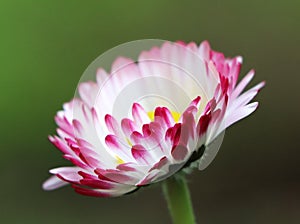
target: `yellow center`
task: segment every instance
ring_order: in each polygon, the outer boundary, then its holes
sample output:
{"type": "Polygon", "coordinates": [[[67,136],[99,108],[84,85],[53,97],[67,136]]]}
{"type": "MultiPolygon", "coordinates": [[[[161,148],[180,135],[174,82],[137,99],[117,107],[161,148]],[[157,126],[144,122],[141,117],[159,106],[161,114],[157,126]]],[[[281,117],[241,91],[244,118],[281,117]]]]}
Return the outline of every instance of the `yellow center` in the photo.
{"type": "MultiPolygon", "coordinates": [[[[178,122],[181,115],[179,115],[181,114],[175,111],[171,111],[171,114],[173,118],[176,123],[178,122]]],[[[147,113],[149,118],[150,118],[151,121],[154,121],[154,111],[151,111],[147,113]]]]}
{"type": "Polygon", "coordinates": [[[118,164],[122,164],[125,163],[124,160],[123,160],[118,156],[116,154],[115,158],[116,156],[117,162],[118,164]]]}

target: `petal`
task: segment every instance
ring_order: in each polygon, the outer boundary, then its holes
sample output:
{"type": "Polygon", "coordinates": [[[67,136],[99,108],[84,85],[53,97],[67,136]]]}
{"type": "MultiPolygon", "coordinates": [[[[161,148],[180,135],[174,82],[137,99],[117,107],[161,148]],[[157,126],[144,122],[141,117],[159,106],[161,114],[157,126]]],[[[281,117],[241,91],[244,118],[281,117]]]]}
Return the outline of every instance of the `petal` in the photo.
{"type": "Polygon", "coordinates": [[[72,185],[72,186],[77,193],[87,196],[100,197],[116,197],[121,196],[132,191],[136,189],[136,187],[134,186],[130,186],[124,185],[122,189],[113,189],[109,190],[95,189],[91,189],[82,187],[78,185],[72,185]]]}
{"type": "Polygon", "coordinates": [[[135,64],[133,60],[129,58],[122,57],[118,57],[113,63],[112,66],[112,70],[111,68],[112,72],[111,73],[119,71],[121,71],[121,69],[125,67],[125,68],[129,65],[135,64]]]}
{"type": "Polygon", "coordinates": [[[96,77],[97,83],[99,87],[99,88],[106,82],[109,77],[108,73],[102,68],[100,68],[97,70],[96,77]]]}
{"type": "Polygon", "coordinates": [[[75,154],[74,152],[68,145],[65,141],[56,136],[48,136],[49,141],[58,149],[63,153],[66,154],[74,155],[75,154]]]}
{"type": "Polygon", "coordinates": [[[127,143],[123,142],[121,142],[119,138],[117,136],[111,135],[107,135],[105,139],[105,141],[110,150],[117,156],[116,160],[128,161],[132,161],[132,158],[130,154],[131,148],[127,143]]]}
{"type": "Polygon", "coordinates": [[[62,187],[69,184],[67,183],[69,182],[66,182],[57,177],[57,176],[54,175],[52,176],[47,180],[43,183],[42,187],[43,189],[49,191],[47,190],[52,190],[62,187]]]}
{"type": "Polygon", "coordinates": [[[154,121],[161,124],[163,127],[163,129],[166,129],[174,125],[174,119],[171,113],[168,108],[164,107],[158,107],[155,109],[154,116],[154,121]]]}
{"type": "Polygon", "coordinates": [[[110,132],[115,135],[119,137],[120,137],[124,136],[122,134],[118,123],[114,117],[108,114],[105,117],[105,122],[109,132],[110,132]]]}
{"type": "Polygon", "coordinates": [[[84,82],[79,84],[78,90],[81,98],[84,102],[85,103],[91,108],[95,103],[95,101],[100,89],[97,83],[89,81],[90,82],[84,82]]]}
{"type": "Polygon", "coordinates": [[[236,98],[245,88],[253,78],[254,77],[255,71],[253,70],[251,70],[241,81],[234,90],[231,96],[232,98],[236,98]]]}
{"type": "Polygon", "coordinates": [[[152,170],[151,172],[146,175],[143,179],[136,184],[138,186],[144,186],[149,184],[153,182],[155,182],[153,181],[159,177],[158,173],[159,174],[161,173],[160,170],[152,170]]]}
{"type": "Polygon", "coordinates": [[[200,44],[199,49],[199,54],[202,59],[208,60],[210,58],[210,54],[211,48],[208,41],[204,41],[200,44]]]}
{"type": "Polygon", "coordinates": [[[133,165],[135,164],[131,163],[124,163],[119,165],[118,164],[117,169],[125,171],[137,171],[137,170],[133,165]]]}
{"type": "Polygon", "coordinates": [[[209,144],[205,147],[205,150],[199,161],[199,165],[198,166],[199,170],[204,170],[213,160],[216,156],[219,150],[224,138],[225,132],[223,132],[209,144]]]}
{"type": "Polygon", "coordinates": [[[138,128],[135,123],[131,120],[127,118],[123,119],[122,118],[121,125],[123,132],[128,139],[129,139],[131,135],[133,132],[138,130],[138,128]]]}
{"type": "Polygon", "coordinates": [[[258,102],[254,102],[252,103],[247,105],[237,109],[237,110],[229,114],[225,119],[225,124],[226,128],[230,126],[234,123],[246,117],[255,111],[258,106],[258,102]]]}
{"type": "Polygon", "coordinates": [[[131,151],[132,155],[138,163],[145,164],[149,164],[153,163],[153,159],[149,151],[145,149],[142,145],[133,145],[131,151]]]}
{"type": "Polygon", "coordinates": [[[82,171],[80,171],[77,173],[83,177],[80,181],[81,184],[92,188],[103,189],[111,189],[116,188],[120,186],[120,184],[103,179],[98,178],[98,176],[93,175],[86,173],[82,171]]]}
{"type": "Polygon", "coordinates": [[[165,156],[161,158],[158,162],[153,165],[149,171],[150,172],[155,169],[159,170],[164,166],[169,163],[169,161],[167,157],[165,156]]]}
{"type": "Polygon", "coordinates": [[[124,193],[113,193],[104,191],[104,192],[98,189],[92,189],[80,187],[79,185],[72,185],[76,193],[87,196],[98,197],[102,197],[102,198],[106,197],[110,197],[119,196],[123,194],[124,193]]]}
{"type": "Polygon", "coordinates": [[[50,173],[54,174],[61,179],[70,183],[79,183],[80,179],[82,179],[82,177],[77,173],[82,169],[78,167],[60,167],[58,168],[52,169],[51,168],[50,173]]]}
{"type": "Polygon", "coordinates": [[[134,119],[134,120],[138,126],[142,126],[141,125],[149,123],[151,121],[148,115],[145,111],[143,107],[139,104],[138,103],[134,103],[132,107],[132,115],[134,119]]]}
{"type": "Polygon", "coordinates": [[[185,147],[187,146],[181,145],[177,145],[173,146],[173,147],[171,151],[171,153],[173,157],[176,161],[183,161],[185,159],[188,152],[187,148],[185,147]]]}
{"type": "Polygon", "coordinates": [[[99,175],[100,175],[99,177],[101,180],[103,176],[104,177],[111,181],[115,181],[113,182],[129,185],[134,185],[139,181],[140,175],[135,172],[119,170],[109,169],[102,169],[98,168],[94,171],[99,175]]]}
{"type": "Polygon", "coordinates": [[[60,128],[62,130],[70,136],[74,136],[73,126],[72,125],[64,115],[63,113],[57,113],[57,115],[55,117],[55,121],[56,123],[60,128]]]}

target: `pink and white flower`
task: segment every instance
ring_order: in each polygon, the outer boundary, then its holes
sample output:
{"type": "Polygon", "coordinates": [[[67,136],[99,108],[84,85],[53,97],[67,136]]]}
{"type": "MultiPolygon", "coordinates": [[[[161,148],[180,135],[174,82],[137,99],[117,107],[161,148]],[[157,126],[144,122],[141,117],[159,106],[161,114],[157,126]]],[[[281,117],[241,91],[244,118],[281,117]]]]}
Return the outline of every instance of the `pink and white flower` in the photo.
{"type": "Polygon", "coordinates": [[[208,42],[204,41],[198,46],[194,43],[176,43],[166,42],[160,47],[155,47],[148,51],[141,52],[137,63],[130,59],[121,57],[116,59],[109,74],[103,69],[98,69],[96,77],[98,82],[83,82],[77,87],[81,98],[75,98],[63,106],[63,110],[58,112],[55,118],[58,127],[56,136],[49,136],[50,141],[64,154],[64,158],[72,162],[74,167],[61,167],[49,170],[54,175],[43,184],[43,189],[52,190],[70,183],[77,193],[91,196],[106,197],[119,196],[133,191],[138,188],[167,178],[175,173],[192,165],[204,169],[214,157],[220,145],[218,139],[230,125],[251,114],[258,106],[257,102],[249,103],[264,85],[264,81],[243,93],[242,92],[255,75],[253,69],[237,84],[242,61],[240,56],[233,58],[225,58],[222,53],[211,50],[208,42]],[[145,84],[133,87],[131,92],[137,95],[142,94],[145,86],[162,91],[165,94],[171,94],[172,100],[180,110],[176,111],[157,101],[156,105],[146,99],[139,102],[129,100],[123,103],[131,105],[131,113],[127,117],[122,115],[112,116],[113,105],[123,89],[135,81],[140,81],[145,84]],[[175,90],[166,86],[164,80],[171,81],[185,90],[190,101],[188,105],[175,90]],[[154,76],[156,81],[150,81],[154,76]]]}

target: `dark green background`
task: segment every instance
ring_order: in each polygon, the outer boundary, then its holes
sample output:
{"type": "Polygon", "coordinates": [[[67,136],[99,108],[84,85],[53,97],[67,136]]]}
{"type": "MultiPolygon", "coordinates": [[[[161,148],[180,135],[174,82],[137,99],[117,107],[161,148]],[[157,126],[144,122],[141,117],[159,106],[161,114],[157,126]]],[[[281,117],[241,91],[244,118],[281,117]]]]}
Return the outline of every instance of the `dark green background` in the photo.
{"type": "Polygon", "coordinates": [[[224,143],[217,157],[211,165],[203,172],[196,171],[188,178],[198,222],[211,224],[220,223],[273,223],[299,223],[300,194],[299,167],[300,146],[299,139],[300,108],[299,103],[300,1],[295,0],[277,1],[265,0],[241,1],[237,0],[217,1],[174,1],[169,0],[133,1],[32,1],[1,1],[0,5],[0,69],[1,73],[0,90],[1,131],[0,152],[0,223],[7,223],[150,223],[170,223],[168,212],[159,186],[153,186],[126,197],[111,199],[91,198],[75,194],[70,187],[51,192],[43,192],[40,185],[48,176],[48,169],[56,166],[69,164],[61,158],[61,154],[47,141],[47,135],[55,133],[54,115],[61,107],[62,103],[71,99],[78,81],[82,73],[92,60],[105,51],[119,44],[136,39],[151,38],[200,42],[205,39],[209,40],[214,49],[225,52],[228,56],[243,55],[244,59],[243,76],[250,68],[255,67],[257,73],[253,84],[263,80],[267,80],[267,86],[256,99],[260,101],[260,108],[254,115],[227,130],[224,143]]]}

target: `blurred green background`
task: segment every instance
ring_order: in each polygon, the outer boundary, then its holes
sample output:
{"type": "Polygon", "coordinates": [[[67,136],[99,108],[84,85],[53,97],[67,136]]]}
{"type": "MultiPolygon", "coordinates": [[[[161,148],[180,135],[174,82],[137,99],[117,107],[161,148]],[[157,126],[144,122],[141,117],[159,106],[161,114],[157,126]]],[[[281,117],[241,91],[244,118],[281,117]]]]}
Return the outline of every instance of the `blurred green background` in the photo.
{"type": "Polygon", "coordinates": [[[61,153],[48,142],[47,136],[56,132],[53,117],[62,104],[72,98],[77,83],[84,70],[92,60],[105,51],[119,44],[136,39],[151,38],[200,42],[205,39],[209,40],[213,48],[223,52],[228,56],[244,55],[244,66],[242,70],[242,76],[253,66],[256,70],[256,76],[252,85],[262,80],[267,80],[267,86],[256,99],[260,102],[260,108],[254,115],[228,129],[222,148],[213,163],[203,172],[195,171],[188,178],[198,223],[220,224],[225,223],[290,223],[299,223],[300,217],[300,176],[299,162],[300,152],[299,129],[300,119],[299,90],[300,76],[299,71],[300,53],[300,1],[253,0],[249,1],[227,0],[186,1],[166,0],[136,1],[40,1],[2,0],[0,4],[0,34],[1,105],[0,177],[1,181],[0,202],[0,223],[7,223],[132,223],[170,223],[168,212],[159,186],[149,187],[129,196],[111,199],[92,198],[76,195],[70,187],[51,192],[44,192],[41,188],[42,182],[49,176],[48,168],[70,164],[61,158],[61,153]]]}

